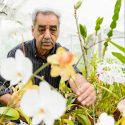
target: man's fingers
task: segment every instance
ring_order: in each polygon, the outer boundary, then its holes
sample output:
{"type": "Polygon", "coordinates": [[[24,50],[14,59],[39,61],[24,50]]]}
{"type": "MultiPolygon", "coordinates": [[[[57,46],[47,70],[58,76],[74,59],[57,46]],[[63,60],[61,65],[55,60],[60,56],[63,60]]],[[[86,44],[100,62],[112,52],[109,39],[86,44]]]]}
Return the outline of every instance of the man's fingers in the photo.
{"type": "Polygon", "coordinates": [[[90,95],[83,100],[81,101],[82,105],[87,105],[88,106],[92,104],[96,99],[96,93],[94,92],[93,91],[90,95]]]}
{"type": "Polygon", "coordinates": [[[84,83],[79,86],[78,87],[76,93],[78,95],[80,95],[84,92],[90,87],[90,83],[84,83]]]}
{"type": "Polygon", "coordinates": [[[82,102],[81,101],[83,100],[89,96],[90,96],[90,94],[94,91],[94,87],[93,86],[89,86],[86,90],[87,91],[83,91],[83,92],[80,96],[79,94],[78,101],[82,102]]]}

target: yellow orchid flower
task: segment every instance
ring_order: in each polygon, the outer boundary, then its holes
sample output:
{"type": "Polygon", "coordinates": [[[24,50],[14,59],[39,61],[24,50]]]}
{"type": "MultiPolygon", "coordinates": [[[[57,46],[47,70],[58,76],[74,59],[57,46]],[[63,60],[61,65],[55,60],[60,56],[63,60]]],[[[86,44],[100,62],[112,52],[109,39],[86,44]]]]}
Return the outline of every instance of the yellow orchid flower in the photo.
{"type": "Polygon", "coordinates": [[[75,72],[73,66],[72,66],[74,62],[75,57],[74,54],[73,54],[70,52],[65,50],[64,48],[60,47],[59,49],[58,47],[56,54],[52,55],[47,58],[48,63],[52,64],[51,65],[51,76],[54,77],[61,75],[59,76],[61,76],[61,80],[65,80],[64,81],[68,80],[71,76],[75,74],[75,72]]]}

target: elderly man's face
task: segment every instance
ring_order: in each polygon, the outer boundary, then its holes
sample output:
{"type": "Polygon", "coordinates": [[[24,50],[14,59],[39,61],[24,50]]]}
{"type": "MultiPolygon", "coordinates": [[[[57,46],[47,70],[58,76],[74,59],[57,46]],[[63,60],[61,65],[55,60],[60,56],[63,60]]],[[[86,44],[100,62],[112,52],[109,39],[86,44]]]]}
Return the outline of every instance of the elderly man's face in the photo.
{"type": "Polygon", "coordinates": [[[53,48],[58,37],[59,31],[59,25],[58,18],[54,15],[53,14],[45,15],[39,13],[37,16],[35,25],[32,29],[32,33],[34,37],[36,40],[36,44],[37,50],[46,50],[48,51],[52,49],[53,48]]]}

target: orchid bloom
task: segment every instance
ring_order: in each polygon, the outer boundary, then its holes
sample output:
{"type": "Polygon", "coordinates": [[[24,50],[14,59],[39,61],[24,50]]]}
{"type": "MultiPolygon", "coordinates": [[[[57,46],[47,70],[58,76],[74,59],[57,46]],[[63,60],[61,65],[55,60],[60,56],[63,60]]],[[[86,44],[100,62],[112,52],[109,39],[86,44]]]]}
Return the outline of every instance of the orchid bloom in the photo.
{"type": "Polygon", "coordinates": [[[21,50],[17,50],[15,54],[15,58],[10,57],[3,60],[1,64],[0,70],[1,74],[2,77],[7,80],[10,81],[10,85],[14,85],[20,82],[25,83],[29,80],[32,74],[32,63],[29,58],[25,57],[22,51],[21,50]]]}
{"type": "Polygon", "coordinates": [[[94,125],[115,125],[115,121],[113,117],[108,115],[106,114],[108,113],[102,113],[99,117],[98,122],[94,125]]]}
{"type": "Polygon", "coordinates": [[[124,117],[125,115],[125,99],[123,100],[122,100],[118,103],[117,107],[120,112],[121,112],[124,117]]]}
{"type": "Polygon", "coordinates": [[[53,125],[55,119],[57,119],[64,114],[64,113],[66,109],[66,99],[58,92],[54,90],[51,90],[50,86],[49,84],[45,82],[41,82],[40,84],[40,88],[38,89],[31,89],[27,90],[23,97],[22,98],[20,104],[21,109],[22,109],[27,116],[32,117],[32,123],[33,125],[37,125],[44,121],[46,125],[53,125]]]}
{"type": "Polygon", "coordinates": [[[74,69],[72,65],[73,65],[75,56],[70,52],[65,50],[64,48],[60,47],[59,49],[58,47],[56,54],[52,55],[47,58],[48,63],[52,64],[51,65],[51,76],[54,77],[58,76],[60,75],[62,80],[66,81],[67,80],[73,75],[75,74],[75,73],[74,69]]]}

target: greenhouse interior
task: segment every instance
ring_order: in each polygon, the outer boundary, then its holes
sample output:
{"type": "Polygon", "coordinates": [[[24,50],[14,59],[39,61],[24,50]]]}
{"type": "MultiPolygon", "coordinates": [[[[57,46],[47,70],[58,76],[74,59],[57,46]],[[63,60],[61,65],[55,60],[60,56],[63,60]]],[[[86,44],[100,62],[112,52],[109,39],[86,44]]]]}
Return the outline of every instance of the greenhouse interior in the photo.
{"type": "Polygon", "coordinates": [[[125,0],[0,0],[0,125],[125,125],[125,0]]]}

